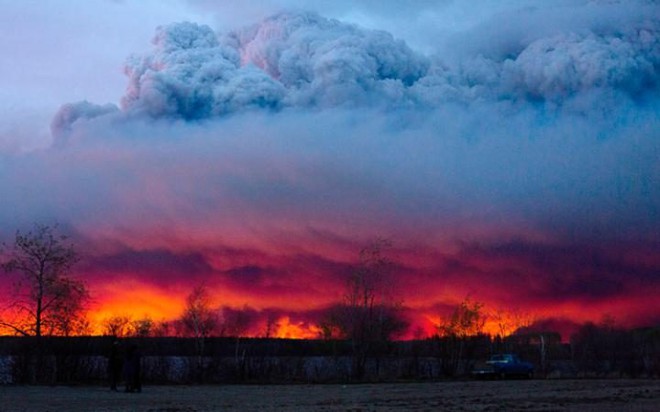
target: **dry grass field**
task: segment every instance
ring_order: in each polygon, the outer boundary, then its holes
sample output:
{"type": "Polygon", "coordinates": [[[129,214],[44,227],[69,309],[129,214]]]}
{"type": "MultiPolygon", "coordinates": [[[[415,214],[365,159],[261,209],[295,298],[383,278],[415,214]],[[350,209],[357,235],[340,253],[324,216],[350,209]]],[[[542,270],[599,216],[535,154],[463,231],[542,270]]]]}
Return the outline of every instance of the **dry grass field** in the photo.
{"type": "Polygon", "coordinates": [[[284,385],[176,386],[148,386],[139,394],[112,392],[106,388],[84,386],[74,387],[0,386],[0,412],[90,411],[107,412],[113,411],[168,412],[236,411],[491,411],[596,411],[600,412],[619,411],[660,411],[660,380],[533,380],[528,381],[485,381],[342,385],[284,385]]]}

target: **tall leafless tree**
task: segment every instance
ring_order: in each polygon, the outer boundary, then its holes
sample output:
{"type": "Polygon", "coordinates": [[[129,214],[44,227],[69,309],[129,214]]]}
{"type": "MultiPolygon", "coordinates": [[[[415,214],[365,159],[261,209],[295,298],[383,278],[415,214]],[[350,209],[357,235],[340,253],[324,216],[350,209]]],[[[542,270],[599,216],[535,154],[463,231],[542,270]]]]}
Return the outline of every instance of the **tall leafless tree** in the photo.
{"type": "Polygon", "coordinates": [[[127,337],[132,335],[131,324],[132,320],[129,316],[117,315],[113,315],[103,320],[102,323],[103,334],[107,336],[111,336],[121,338],[127,337]]]}
{"type": "Polygon", "coordinates": [[[9,310],[13,313],[12,319],[1,321],[0,325],[20,335],[40,337],[44,335],[69,335],[79,331],[85,327],[84,315],[85,303],[89,299],[85,283],[70,276],[70,269],[79,260],[74,248],[65,235],[57,234],[57,226],[35,225],[34,229],[24,234],[17,231],[13,247],[3,247],[6,257],[2,265],[5,272],[15,272],[19,274],[19,279],[15,286],[13,297],[9,310]]]}
{"type": "Polygon", "coordinates": [[[196,338],[201,339],[209,337],[218,330],[219,322],[217,311],[211,307],[211,300],[209,292],[206,286],[198,285],[190,293],[186,299],[186,305],[180,320],[185,335],[196,338]]]}
{"type": "Polygon", "coordinates": [[[184,334],[195,338],[195,342],[197,355],[197,379],[202,382],[204,374],[204,363],[205,343],[206,339],[218,330],[219,322],[217,311],[211,307],[211,299],[208,289],[203,285],[197,285],[186,298],[186,306],[182,315],[180,321],[184,334]]]}
{"type": "Polygon", "coordinates": [[[361,250],[358,262],[349,276],[346,289],[342,304],[332,310],[327,320],[322,323],[322,327],[329,338],[338,331],[341,337],[349,339],[352,345],[353,353],[353,375],[357,378],[362,378],[365,373],[366,363],[369,358],[375,356],[379,349],[396,335],[408,326],[401,315],[402,303],[395,295],[391,275],[393,264],[384,254],[384,249],[390,246],[390,242],[383,240],[378,240],[361,250]]]}
{"type": "Polygon", "coordinates": [[[467,352],[471,352],[474,346],[470,341],[481,334],[485,325],[486,317],[483,308],[483,304],[467,297],[455,307],[451,315],[442,321],[438,326],[438,330],[440,337],[442,366],[446,374],[453,375],[458,372],[462,362],[467,352]]]}
{"type": "Polygon", "coordinates": [[[104,336],[113,336],[117,338],[134,337],[146,337],[155,335],[158,326],[151,317],[145,314],[142,318],[136,319],[126,315],[114,315],[104,319],[101,324],[104,336]]]}

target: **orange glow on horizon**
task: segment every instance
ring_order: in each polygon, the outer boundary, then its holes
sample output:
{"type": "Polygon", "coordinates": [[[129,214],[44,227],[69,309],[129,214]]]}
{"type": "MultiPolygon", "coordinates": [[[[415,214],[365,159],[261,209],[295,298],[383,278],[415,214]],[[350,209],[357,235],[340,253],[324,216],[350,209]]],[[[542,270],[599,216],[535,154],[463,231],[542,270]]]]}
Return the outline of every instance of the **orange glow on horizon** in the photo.
{"type": "Polygon", "coordinates": [[[321,335],[321,329],[315,325],[306,325],[305,323],[301,322],[292,323],[290,317],[286,316],[280,318],[276,324],[276,331],[273,336],[274,338],[297,339],[318,339],[321,335]]]}
{"type": "Polygon", "coordinates": [[[129,282],[122,285],[113,284],[105,285],[96,296],[101,295],[105,298],[96,297],[93,304],[87,312],[87,316],[91,323],[93,334],[102,335],[104,331],[104,322],[113,317],[127,317],[133,320],[148,318],[156,321],[163,320],[169,321],[180,316],[184,308],[184,300],[176,294],[142,283],[134,282],[129,282]]]}
{"type": "MultiPolygon", "coordinates": [[[[541,303],[531,302],[519,310],[521,305],[509,311],[496,301],[484,301],[483,313],[486,317],[482,331],[492,336],[509,336],[521,327],[547,320],[565,321],[569,329],[585,322],[599,322],[606,316],[612,316],[620,327],[637,326],[645,314],[658,305],[653,289],[636,294],[633,298],[628,296],[589,302],[574,300],[541,303]],[[630,304],[634,297],[635,305],[630,304]]],[[[308,295],[303,298],[295,297],[295,291],[282,295],[244,295],[238,290],[220,286],[209,286],[212,307],[220,310],[223,306],[235,311],[250,310],[250,324],[242,332],[243,337],[261,337],[266,336],[291,339],[318,339],[322,336],[317,320],[308,313],[321,313],[323,309],[339,301],[328,295],[328,301],[320,301],[308,295]],[[276,312],[276,320],[269,324],[265,319],[276,312]]],[[[183,283],[170,285],[165,287],[122,277],[123,281],[98,282],[92,285],[92,302],[87,313],[93,335],[101,335],[105,332],[104,322],[113,317],[126,317],[137,321],[147,317],[157,323],[176,321],[185,309],[186,297],[192,289],[183,283]]],[[[426,338],[438,334],[438,326],[451,314],[435,312],[430,309],[443,302],[447,310],[465,297],[465,292],[459,291],[454,297],[446,293],[423,305],[416,301],[414,305],[407,306],[406,311],[410,325],[407,331],[396,337],[405,340],[426,338]]],[[[563,341],[571,338],[564,331],[560,331],[563,341]]],[[[474,301],[479,301],[479,296],[475,294],[474,301]]]]}

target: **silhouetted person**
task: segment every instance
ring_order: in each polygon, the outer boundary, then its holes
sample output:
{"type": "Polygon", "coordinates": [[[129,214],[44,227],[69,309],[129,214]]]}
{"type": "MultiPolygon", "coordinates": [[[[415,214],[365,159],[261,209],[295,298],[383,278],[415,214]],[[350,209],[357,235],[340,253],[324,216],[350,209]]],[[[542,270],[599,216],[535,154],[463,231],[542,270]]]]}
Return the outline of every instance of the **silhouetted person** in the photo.
{"type": "Polygon", "coordinates": [[[141,386],[140,369],[141,357],[138,346],[136,344],[132,344],[127,348],[124,366],[124,378],[126,383],[125,392],[141,392],[141,386]]]}
{"type": "Polygon", "coordinates": [[[112,391],[117,391],[117,386],[121,378],[122,368],[122,359],[120,351],[120,345],[118,340],[114,339],[113,341],[108,359],[108,374],[110,382],[110,387],[112,391]]]}

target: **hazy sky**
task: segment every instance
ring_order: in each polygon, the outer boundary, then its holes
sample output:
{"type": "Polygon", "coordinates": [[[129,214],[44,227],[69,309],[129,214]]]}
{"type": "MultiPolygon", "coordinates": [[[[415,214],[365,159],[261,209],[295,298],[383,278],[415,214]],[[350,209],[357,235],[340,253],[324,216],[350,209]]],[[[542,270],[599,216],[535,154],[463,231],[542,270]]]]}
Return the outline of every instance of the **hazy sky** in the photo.
{"type": "Polygon", "coordinates": [[[564,323],[598,320],[607,313],[630,325],[659,321],[656,295],[660,290],[660,126],[659,121],[660,15],[657,1],[512,1],[303,1],[281,0],[244,2],[127,0],[0,1],[0,52],[5,56],[0,75],[0,236],[8,240],[16,229],[27,230],[32,222],[59,222],[82,246],[85,258],[77,270],[91,281],[97,320],[131,306],[156,318],[175,316],[191,286],[202,282],[213,287],[217,304],[252,312],[256,329],[267,313],[276,313],[290,326],[310,331],[322,310],[340,299],[346,276],[362,247],[375,238],[390,238],[396,270],[393,276],[414,324],[429,329],[447,307],[469,295],[494,308],[521,309],[564,323]]]}

